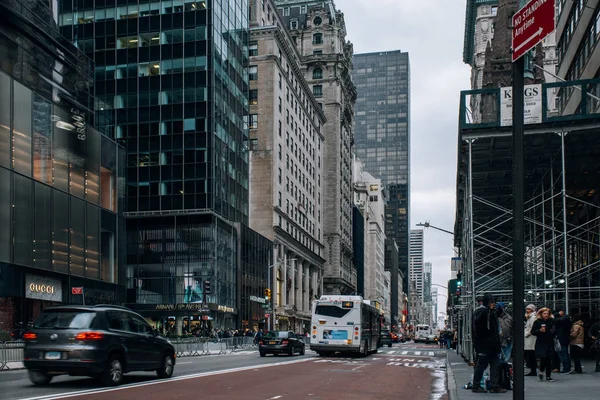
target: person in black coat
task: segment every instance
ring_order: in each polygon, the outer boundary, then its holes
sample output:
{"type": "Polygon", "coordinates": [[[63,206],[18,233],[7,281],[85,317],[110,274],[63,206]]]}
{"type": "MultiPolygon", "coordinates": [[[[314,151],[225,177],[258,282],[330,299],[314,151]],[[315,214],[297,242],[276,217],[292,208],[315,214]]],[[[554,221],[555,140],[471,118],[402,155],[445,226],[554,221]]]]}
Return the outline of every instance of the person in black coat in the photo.
{"type": "Polygon", "coordinates": [[[497,313],[495,309],[495,302],[491,295],[483,295],[483,305],[476,308],[473,314],[473,326],[474,344],[476,355],[476,364],[473,379],[473,386],[472,391],[476,393],[486,393],[485,389],[481,387],[481,380],[485,370],[489,363],[490,367],[491,393],[505,393],[506,389],[499,387],[500,363],[499,354],[501,350],[501,344],[499,324],[497,313]]]}
{"type": "Polygon", "coordinates": [[[538,312],[538,317],[534,322],[532,328],[531,333],[537,337],[535,348],[535,355],[540,361],[539,375],[538,376],[540,380],[543,380],[543,372],[545,371],[547,381],[553,381],[551,376],[552,370],[552,359],[554,355],[554,341],[555,331],[551,311],[547,308],[541,308],[538,312]]]}

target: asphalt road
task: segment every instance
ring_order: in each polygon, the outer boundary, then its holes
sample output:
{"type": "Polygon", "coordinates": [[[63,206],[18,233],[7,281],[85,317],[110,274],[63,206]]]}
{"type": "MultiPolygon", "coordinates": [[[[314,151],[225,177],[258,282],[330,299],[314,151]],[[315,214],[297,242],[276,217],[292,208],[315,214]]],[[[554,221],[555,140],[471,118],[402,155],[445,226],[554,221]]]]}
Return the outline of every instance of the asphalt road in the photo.
{"type": "Polygon", "coordinates": [[[182,358],[178,359],[173,377],[169,380],[158,380],[154,373],[134,373],[126,375],[122,386],[108,389],[101,387],[97,381],[92,379],[63,376],[54,378],[51,384],[45,387],[36,387],[31,384],[25,370],[0,372],[0,399],[12,399],[47,400],[63,398],[84,398],[88,400],[110,399],[115,400],[137,398],[166,400],[184,398],[198,398],[220,400],[270,400],[329,399],[339,397],[347,399],[388,399],[402,392],[404,398],[415,400],[439,400],[445,396],[445,352],[433,346],[418,345],[406,343],[380,349],[379,353],[366,358],[320,357],[308,351],[306,355],[291,357],[283,356],[262,358],[256,353],[182,358]]]}

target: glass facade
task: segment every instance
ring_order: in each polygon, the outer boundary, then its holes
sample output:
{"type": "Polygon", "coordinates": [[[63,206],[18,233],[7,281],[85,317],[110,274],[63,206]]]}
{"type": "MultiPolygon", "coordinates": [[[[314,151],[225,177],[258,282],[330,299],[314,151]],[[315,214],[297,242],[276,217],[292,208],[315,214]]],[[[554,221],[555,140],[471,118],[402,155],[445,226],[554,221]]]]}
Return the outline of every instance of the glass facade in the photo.
{"type": "MultiPolygon", "coordinates": [[[[408,277],[408,268],[410,183],[410,70],[408,53],[399,51],[354,54],[352,79],[356,86],[358,95],[355,107],[355,151],[358,158],[364,162],[365,170],[382,181],[389,194],[386,206],[386,237],[395,239],[399,249],[399,268],[408,277]]],[[[408,293],[408,287],[405,282],[404,289],[408,293]]]]}
{"type": "Polygon", "coordinates": [[[44,306],[62,303],[76,303],[82,300],[72,295],[67,282],[75,282],[88,292],[89,301],[115,302],[124,301],[124,292],[118,284],[123,281],[120,270],[122,249],[119,245],[121,222],[120,214],[124,206],[118,183],[124,179],[125,152],[123,147],[93,128],[91,72],[91,60],[59,37],[47,2],[28,2],[25,6],[19,2],[6,1],[0,7],[0,116],[0,277],[0,297],[3,303],[10,304],[12,312],[0,315],[4,326],[14,325],[15,320],[25,324],[35,318],[44,306]],[[27,282],[44,282],[44,279],[52,283],[54,297],[50,301],[31,289],[27,282]]]}
{"type": "Polygon", "coordinates": [[[273,242],[244,225],[241,225],[241,271],[240,310],[241,328],[246,328],[254,330],[262,329],[266,327],[266,321],[264,315],[268,310],[262,306],[268,304],[264,299],[264,292],[268,285],[268,267],[272,262],[273,242]]]}
{"type": "MultiPolygon", "coordinates": [[[[182,282],[202,270],[201,276],[214,278],[212,303],[232,308],[236,307],[236,257],[228,264],[218,252],[233,254],[236,250],[231,230],[234,222],[248,223],[248,153],[246,145],[248,134],[242,118],[248,113],[248,78],[246,69],[248,57],[248,0],[231,1],[219,0],[61,0],[59,11],[60,32],[94,60],[96,88],[95,115],[99,130],[108,136],[123,140],[127,151],[126,188],[128,226],[128,290],[139,289],[135,284],[149,273],[162,280],[167,275],[182,282]],[[168,250],[159,263],[140,258],[139,247],[147,236],[163,251],[168,250]],[[215,246],[214,251],[204,254],[201,261],[191,256],[187,258],[181,255],[208,242],[215,246]],[[195,235],[200,235],[199,243],[188,242],[195,235]]],[[[157,301],[179,302],[185,295],[167,287],[142,286],[142,291],[133,296],[137,303],[153,303],[157,301]]]]}

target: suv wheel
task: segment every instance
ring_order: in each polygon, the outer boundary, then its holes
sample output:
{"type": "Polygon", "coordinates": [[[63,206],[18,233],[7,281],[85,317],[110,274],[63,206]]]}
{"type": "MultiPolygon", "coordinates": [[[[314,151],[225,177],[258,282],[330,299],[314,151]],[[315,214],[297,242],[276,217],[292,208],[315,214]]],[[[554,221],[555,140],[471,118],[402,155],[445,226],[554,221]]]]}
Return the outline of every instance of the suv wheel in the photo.
{"type": "Polygon", "coordinates": [[[109,357],[106,369],[102,374],[101,381],[106,386],[117,386],[121,383],[123,376],[123,366],[120,355],[113,355],[109,357]]]}
{"type": "Polygon", "coordinates": [[[28,372],[31,382],[36,385],[45,385],[49,384],[53,377],[43,372],[29,370],[28,372]]]}
{"type": "Polygon", "coordinates": [[[164,379],[170,378],[172,376],[174,369],[174,362],[173,355],[169,353],[168,353],[164,355],[162,363],[160,368],[156,371],[159,378],[164,379]]]}

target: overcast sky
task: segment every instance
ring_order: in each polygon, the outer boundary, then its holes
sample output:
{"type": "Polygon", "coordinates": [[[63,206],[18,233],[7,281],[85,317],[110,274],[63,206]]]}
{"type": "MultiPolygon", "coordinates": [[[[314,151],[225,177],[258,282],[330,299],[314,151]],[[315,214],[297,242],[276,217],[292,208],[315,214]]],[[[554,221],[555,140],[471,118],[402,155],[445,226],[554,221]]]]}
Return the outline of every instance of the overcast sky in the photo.
{"type": "MultiPolygon", "coordinates": [[[[409,52],[411,79],[411,229],[418,223],[428,221],[433,225],[450,231],[454,231],[457,139],[459,91],[470,89],[470,68],[462,60],[466,0],[335,0],[337,8],[344,12],[349,40],[353,43],[355,53],[395,50],[400,50],[409,52]]],[[[454,256],[452,236],[430,228],[425,230],[425,260],[433,263],[433,283],[445,286],[450,278],[450,258],[454,256]]],[[[446,298],[440,295],[440,305],[445,304],[446,298]]]]}

